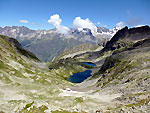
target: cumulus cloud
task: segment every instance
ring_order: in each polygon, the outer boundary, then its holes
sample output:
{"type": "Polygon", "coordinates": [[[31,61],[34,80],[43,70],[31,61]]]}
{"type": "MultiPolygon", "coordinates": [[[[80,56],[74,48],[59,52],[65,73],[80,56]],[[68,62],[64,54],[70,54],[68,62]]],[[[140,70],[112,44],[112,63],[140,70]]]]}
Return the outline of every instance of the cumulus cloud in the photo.
{"type": "Polygon", "coordinates": [[[48,21],[48,23],[52,24],[57,30],[57,32],[63,34],[67,34],[70,29],[68,27],[61,25],[62,20],[58,14],[53,14],[55,15],[52,15],[48,21]]]}
{"type": "Polygon", "coordinates": [[[124,23],[120,21],[120,22],[116,24],[116,27],[119,29],[121,29],[126,26],[125,25],[124,23]]]}
{"type": "Polygon", "coordinates": [[[24,23],[30,23],[26,20],[19,20],[19,22],[24,23]]]}
{"type": "Polygon", "coordinates": [[[88,18],[84,19],[81,19],[81,17],[76,17],[73,22],[73,26],[79,30],[83,30],[81,29],[86,28],[90,29],[93,35],[97,33],[97,28],[92,21],[91,22],[88,18]]]}
{"type": "Polygon", "coordinates": [[[67,34],[68,33],[70,29],[68,27],[64,26],[61,26],[61,25],[57,27],[56,28],[58,33],[65,34],[67,34]]]}
{"type": "Polygon", "coordinates": [[[56,27],[56,26],[60,26],[60,25],[62,21],[60,18],[61,17],[57,14],[54,14],[53,17],[52,15],[48,21],[49,23],[56,27]]]}
{"type": "Polygon", "coordinates": [[[102,23],[98,22],[96,23],[99,25],[102,23]]]}

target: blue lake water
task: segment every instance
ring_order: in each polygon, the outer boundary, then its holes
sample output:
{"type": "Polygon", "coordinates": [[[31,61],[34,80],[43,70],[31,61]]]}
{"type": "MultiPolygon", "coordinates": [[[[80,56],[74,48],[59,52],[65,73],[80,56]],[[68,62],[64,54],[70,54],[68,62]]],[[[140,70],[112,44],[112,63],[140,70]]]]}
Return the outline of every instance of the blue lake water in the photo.
{"type": "Polygon", "coordinates": [[[89,77],[93,75],[91,75],[92,71],[91,70],[87,70],[82,72],[76,73],[75,73],[68,78],[68,82],[69,81],[73,83],[81,83],[82,82],[89,77]]]}
{"type": "Polygon", "coordinates": [[[91,66],[96,66],[96,64],[89,62],[83,62],[85,63],[81,63],[83,64],[91,66]]]}

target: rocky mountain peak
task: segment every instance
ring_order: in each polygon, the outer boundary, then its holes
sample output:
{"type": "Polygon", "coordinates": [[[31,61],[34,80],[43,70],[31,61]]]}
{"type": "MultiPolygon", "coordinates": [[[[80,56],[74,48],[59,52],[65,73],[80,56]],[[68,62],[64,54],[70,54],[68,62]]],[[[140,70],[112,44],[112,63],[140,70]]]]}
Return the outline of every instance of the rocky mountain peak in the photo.
{"type": "Polygon", "coordinates": [[[143,26],[129,29],[129,34],[142,33],[149,31],[150,33],[150,28],[147,24],[146,26],[143,26]]]}
{"type": "Polygon", "coordinates": [[[117,32],[112,38],[111,41],[114,42],[120,39],[121,38],[125,37],[128,33],[128,27],[127,26],[117,32]]]}
{"type": "Polygon", "coordinates": [[[141,40],[145,39],[150,36],[150,27],[148,26],[143,26],[135,28],[130,28],[129,30],[127,26],[117,32],[111,39],[111,40],[107,42],[105,48],[103,49],[104,51],[117,49],[123,46],[125,46],[129,44],[130,43],[141,40]]]}

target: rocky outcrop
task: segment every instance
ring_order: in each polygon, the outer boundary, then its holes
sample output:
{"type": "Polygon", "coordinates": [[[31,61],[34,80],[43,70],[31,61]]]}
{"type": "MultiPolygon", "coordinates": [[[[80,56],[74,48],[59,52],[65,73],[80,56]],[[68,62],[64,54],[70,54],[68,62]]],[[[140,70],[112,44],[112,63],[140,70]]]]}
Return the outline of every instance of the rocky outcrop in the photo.
{"type": "Polygon", "coordinates": [[[124,47],[131,44],[132,43],[136,42],[137,41],[145,39],[150,36],[150,28],[149,26],[145,26],[134,28],[130,28],[129,30],[127,26],[117,32],[112,38],[111,40],[106,43],[106,45],[102,51],[106,51],[118,49],[122,47],[124,47]]]}

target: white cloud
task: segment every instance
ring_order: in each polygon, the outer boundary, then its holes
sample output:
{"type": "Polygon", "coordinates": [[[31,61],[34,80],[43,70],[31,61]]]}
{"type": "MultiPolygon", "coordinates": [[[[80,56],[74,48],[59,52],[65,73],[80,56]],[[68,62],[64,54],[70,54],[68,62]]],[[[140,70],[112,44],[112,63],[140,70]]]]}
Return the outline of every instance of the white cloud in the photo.
{"type": "Polygon", "coordinates": [[[119,29],[121,29],[126,26],[125,25],[124,23],[120,21],[120,22],[116,24],[116,27],[119,29]]]}
{"type": "Polygon", "coordinates": [[[99,25],[102,23],[98,22],[96,23],[99,25]]]}
{"type": "Polygon", "coordinates": [[[61,17],[57,14],[56,14],[52,16],[51,16],[49,20],[48,21],[49,23],[56,27],[56,26],[60,26],[60,25],[62,21],[60,18],[61,17]]]}
{"type": "Polygon", "coordinates": [[[24,23],[30,23],[26,20],[19,20],[19,22],[24,23]]]}
{"type": "Polygon", "coordinates": [[[97,27],[95,26],[93,22],[91,22],[88,18],[86,19],[81,19],[81,17],[76,17],[73,22],[73,26],[78,29],[80,30],[84,28],[86,28],[90,29],[93,35],[97,33],[97,27]]]}
{"type": "Polygon", "coordinates": [[[70,29],[68,27],[64,26],[61,26],[61,25],[57,27],[56,28],[58,33],[65,34],[67,34],[68,33],[70,29]]]}
{"type": "Polygon", "coordinates": [[[55,15],[52,15],[48,21],[48,23],[52,24],[57,30],[57,32],[63,34],[67,34],[70,29],[68,27],[61,25],[62,20],[58,14],[53,14],[55,15]]]}

